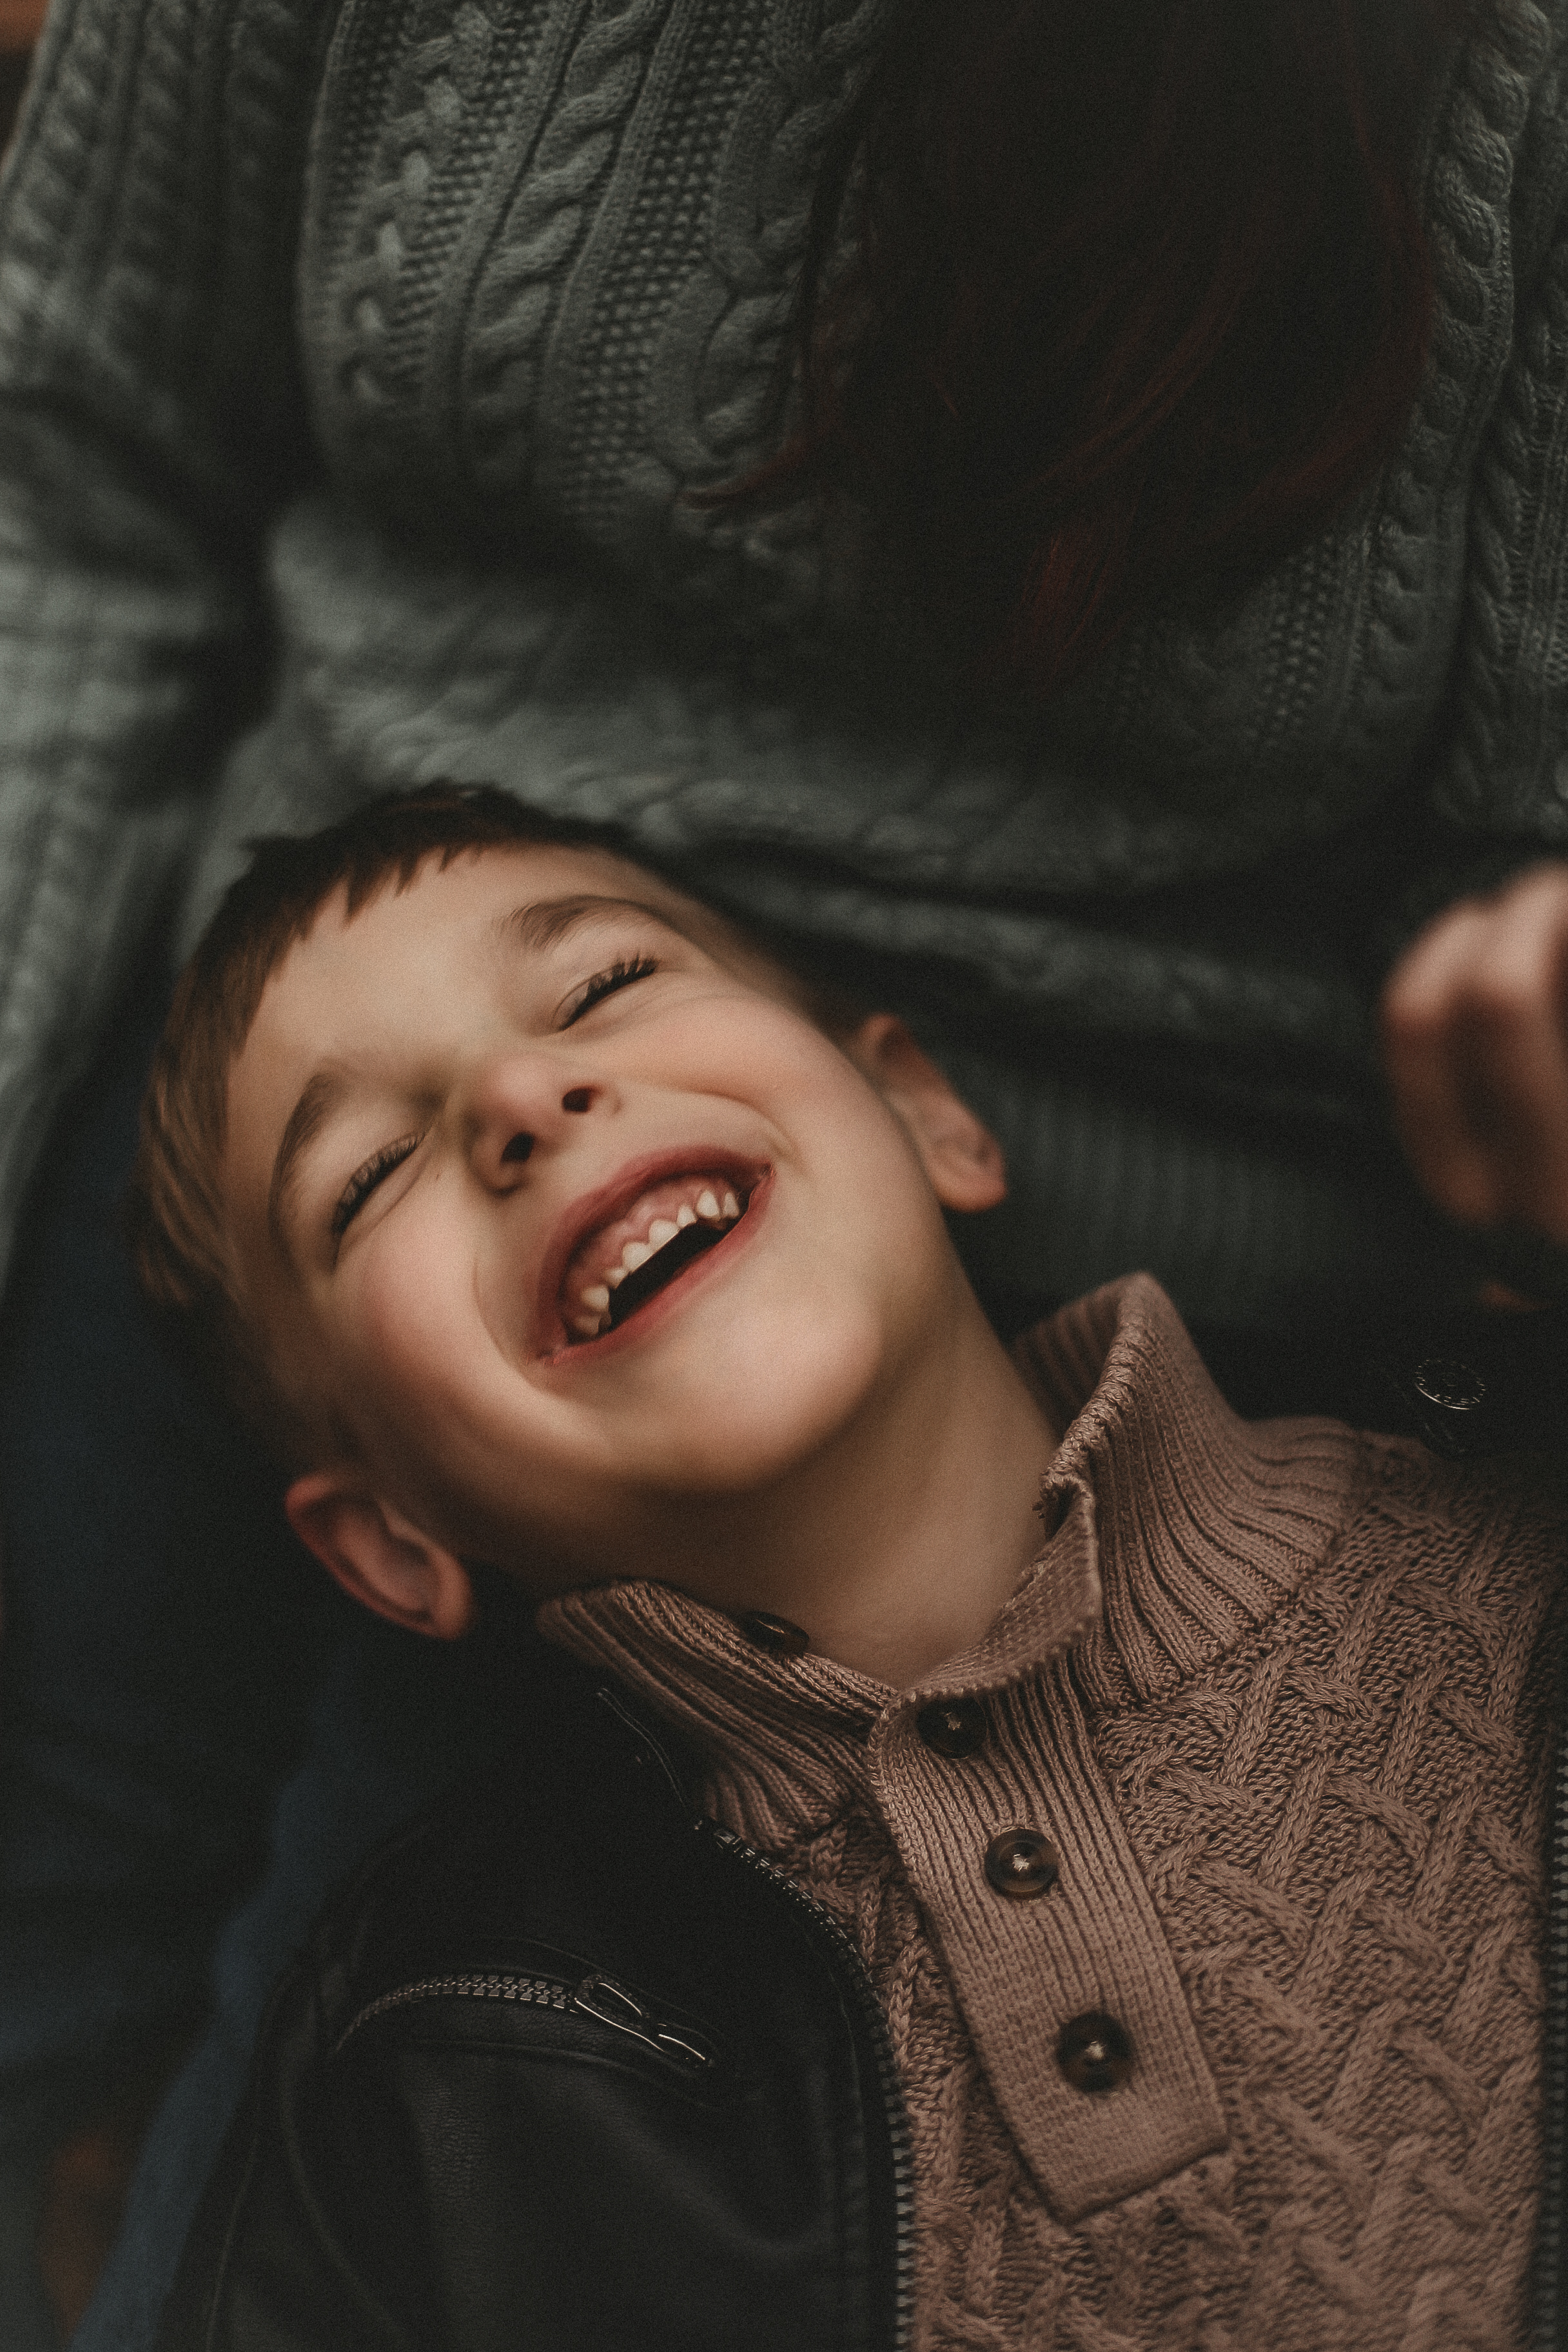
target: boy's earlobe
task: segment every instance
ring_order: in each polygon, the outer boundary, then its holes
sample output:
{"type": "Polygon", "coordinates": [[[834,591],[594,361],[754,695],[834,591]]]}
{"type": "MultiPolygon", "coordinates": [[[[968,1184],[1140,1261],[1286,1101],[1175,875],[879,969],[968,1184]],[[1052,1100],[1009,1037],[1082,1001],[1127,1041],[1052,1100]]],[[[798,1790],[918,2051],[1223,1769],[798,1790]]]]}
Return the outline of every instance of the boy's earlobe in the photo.
{"type": "Polygon", "coordinates": [[[897,1016],[880,1013],[868,1016],[845,1043],[845,1050],[879,1092],[910,1136],[938,1199],[949,1210],[977,1212],[997,1205],[1006,1195],[1006,1167],[1000,1146],[897,1016]]]}
{"type": "Polygon", "coordinates": [[[351,1596],[396,1624],[437,1639],[455,1640],[468,1633],[475,1619],[475,1599],[471,1579],[459,1559],[427,1538],[402,1514],[376,1496],[353,1469],[315,1471],[295,1480],[285,1495],[285,1511],[294,1532],[351,1596]]]}

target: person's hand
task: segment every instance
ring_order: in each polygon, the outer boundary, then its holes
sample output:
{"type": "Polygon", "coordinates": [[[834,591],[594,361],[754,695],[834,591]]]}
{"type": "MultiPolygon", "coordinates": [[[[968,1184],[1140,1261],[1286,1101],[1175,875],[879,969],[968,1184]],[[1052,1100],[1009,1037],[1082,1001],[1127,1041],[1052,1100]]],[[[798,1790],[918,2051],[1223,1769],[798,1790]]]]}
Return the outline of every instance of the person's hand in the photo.
{"type": "Polygon", "coordinates": [[[1416,1176],[1437,1204],[1458,1219],[1479,1225],[1518,1221],[1562,1243],[1568,1242],[1568,860],[1534,868],[1491,896],[1458,902],[1427,926],[1394,966],[1380,1006],[1383,1048],[1399,1133],[1416,1176]]]}

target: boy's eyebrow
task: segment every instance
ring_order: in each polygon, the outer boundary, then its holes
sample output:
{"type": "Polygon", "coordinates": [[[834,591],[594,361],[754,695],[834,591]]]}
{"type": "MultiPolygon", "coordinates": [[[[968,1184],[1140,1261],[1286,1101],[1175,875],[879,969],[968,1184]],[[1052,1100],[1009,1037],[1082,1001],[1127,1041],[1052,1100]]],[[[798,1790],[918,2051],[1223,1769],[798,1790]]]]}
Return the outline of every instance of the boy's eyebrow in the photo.
{"type": "Polygon", "coordinates": [[[542,950],[557,944],[583,922],[606,911],[632,912],[648,919],[690,940],[692,935],[673,913],[639,899],[621,895],[580,893],[521,905],[498,920],[497,929],[526,948],[542,950]]]}

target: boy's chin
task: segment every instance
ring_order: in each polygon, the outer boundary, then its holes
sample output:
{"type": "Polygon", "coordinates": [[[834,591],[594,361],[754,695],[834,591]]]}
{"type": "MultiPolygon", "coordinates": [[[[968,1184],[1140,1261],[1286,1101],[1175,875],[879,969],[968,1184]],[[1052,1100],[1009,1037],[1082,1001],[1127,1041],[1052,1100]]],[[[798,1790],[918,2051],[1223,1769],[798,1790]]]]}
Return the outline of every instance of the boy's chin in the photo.
{"type": "Polygon", "coordinates": [[[872,1315],[813,1316],[806,1310],[782,1324],[776,1319],[750,1332],[732,1330],[698,1339],[660,1369],[647,1402],[648,1467],[679,1465],[678,1483],[692,1491],[742,1492],[763,1486],[815,1459],[854,1424],[884,1378],[889,1350],[879,1320],[872,1315]]]}
{"type": "Polygon", "coordinates": [[[644,1412],[632,1412],[607,1430],[607,1456],[586,1482],[592,1496],[585,1512],[567,1487],[559,1520],[550,1531],[514,1521],[506,1552],[530,1584],[544,1553],[571,1563],[550,1589],[668,1571],[638,1559],[639,1547],[662,1556],[685,1535],[695,1540],[710,1508],[715,1534],[734,1543],[773,1506],[787,1511],[796,1482],[826,1465],[847,1438],[846,1475],[852,1475],[853,1433],[876,1384],[878,1362],[863,1349],[818,1347],[725,1360],[710,1381],[679,1380],[644,1412]]]}

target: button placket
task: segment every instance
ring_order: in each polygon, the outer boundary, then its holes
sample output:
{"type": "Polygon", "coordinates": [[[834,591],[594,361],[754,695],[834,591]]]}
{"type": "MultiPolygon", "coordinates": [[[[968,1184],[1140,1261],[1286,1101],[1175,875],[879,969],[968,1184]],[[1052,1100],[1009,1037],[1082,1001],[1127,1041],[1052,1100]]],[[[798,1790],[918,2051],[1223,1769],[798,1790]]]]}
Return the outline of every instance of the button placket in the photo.
{"type": "Polygon", "coordinates": [[[1168,1945],[1118,1814],[1098,1769],[1070,1678],[1058,1663],[984,1698],[985,1742],[957,1766],[923,1737],[916,1707],[890,1708],[873,1734],[867,1756],[868,1786],[929,1919],[989,2084],[1045,2197],[1064,2222],[1149,2186],[1225,2145],[1225,2122],[1168,1945]]]}

